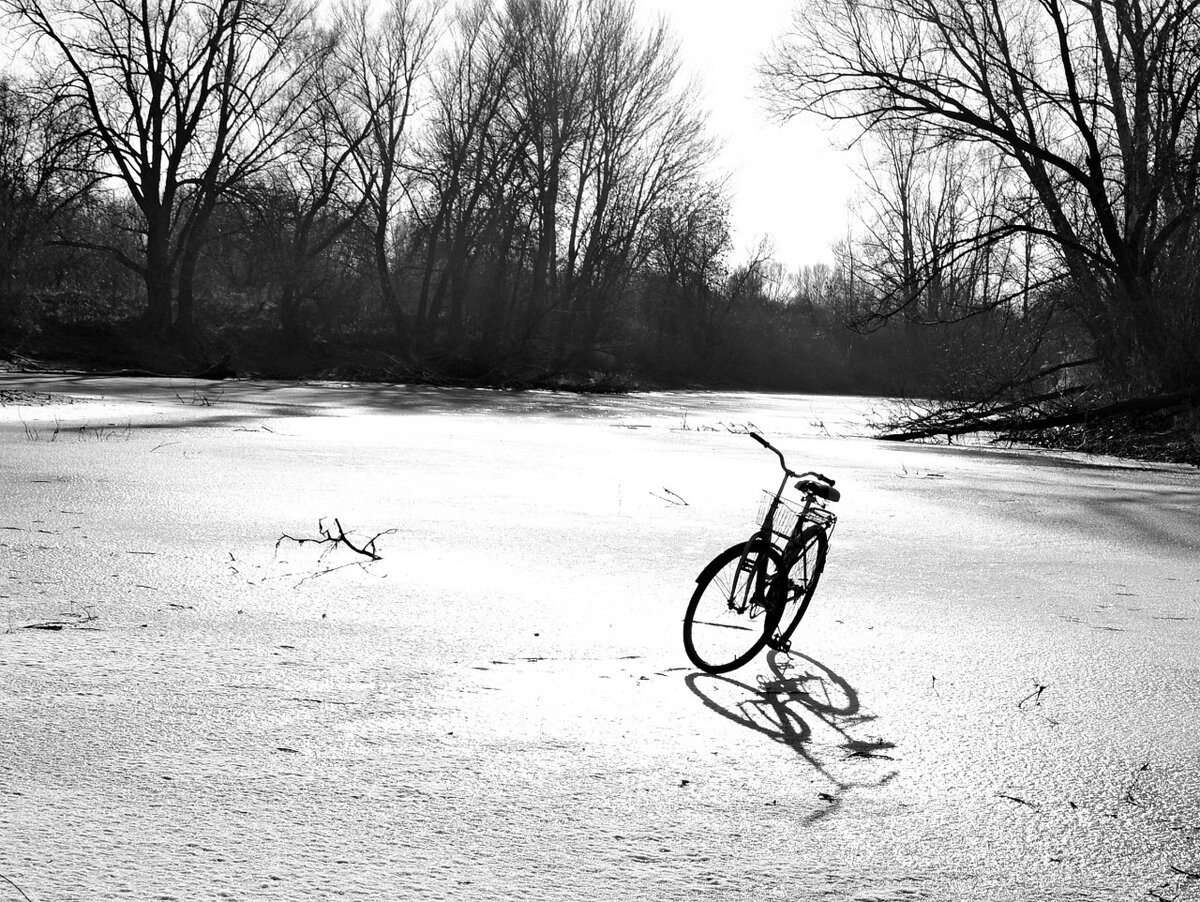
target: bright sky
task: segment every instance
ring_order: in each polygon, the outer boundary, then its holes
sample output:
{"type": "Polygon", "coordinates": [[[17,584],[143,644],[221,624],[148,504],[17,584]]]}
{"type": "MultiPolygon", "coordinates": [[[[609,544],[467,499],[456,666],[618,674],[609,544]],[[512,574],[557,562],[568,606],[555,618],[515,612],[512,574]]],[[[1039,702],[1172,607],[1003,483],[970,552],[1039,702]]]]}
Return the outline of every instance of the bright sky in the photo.
{"type": "Polygon", "coordinates": [[[713,133],[725,143],[722,165],[729,173],[736,255],[743,258],[764,235],[774,239],[775,259],[790,270],[806,264],[832,261],[831,244],[847,233],[846,203],[857,187],[848,167],[855,154],[837,150],[832,136],[820,120],[794,121],[782,127],[772,122],[756,92],[758,60],[790,22],[792,7],[803,0],[637,0],[640,9],[649,16],[665,15],[680,43],[683,65],[700,79],[713,133]]]}

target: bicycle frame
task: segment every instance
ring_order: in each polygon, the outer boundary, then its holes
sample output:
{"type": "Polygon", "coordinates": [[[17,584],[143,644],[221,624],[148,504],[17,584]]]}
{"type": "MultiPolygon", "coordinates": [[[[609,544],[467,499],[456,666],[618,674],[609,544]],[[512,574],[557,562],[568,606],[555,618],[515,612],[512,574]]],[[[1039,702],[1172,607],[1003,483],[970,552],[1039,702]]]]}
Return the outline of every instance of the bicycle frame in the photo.
{"type": "MultiPolygon", "coordinates": [[[[749,432],[750,436],[764,447],[774,452],[778,458],[783,472],[782,478],[758,530],[753,533],[747,542],[736,571],[740,573],[745,570],[747,558],[752,550],[759,548],[775,549],[780,558],[780,564],[785,570],[791,565],[788,556],[792,552],[813,508],[817,504],[815,495],[807,493],[791,534],[781,545],[775,540],[774,519],[789,479],[795,478],[800,479],[811,476],[833,486],[835,481],[816,472],[796,473],[788,468],[783,454],[757,433],[749,432]]],[[[769,561],[769,554],[759,554],[751,573],[753,597],[750,602],[767,610],[771,600],[766,596],[771,590],[766,572],[769,561]]],[[[730,590],[729,606],[734,609],[737,605],[735,598],[737,588],[736,583],[730,590]]]]}

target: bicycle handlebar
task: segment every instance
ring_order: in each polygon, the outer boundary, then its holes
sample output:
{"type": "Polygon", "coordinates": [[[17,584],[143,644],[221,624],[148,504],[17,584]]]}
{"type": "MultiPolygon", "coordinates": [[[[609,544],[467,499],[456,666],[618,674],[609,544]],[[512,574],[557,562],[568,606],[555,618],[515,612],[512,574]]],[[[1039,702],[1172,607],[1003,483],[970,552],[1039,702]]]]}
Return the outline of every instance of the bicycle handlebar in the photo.
{"type": "Polygon", "coordinates": [[[762,446],[774,452],[778,458],[781,466],[787,475],[792,476],[796,475],[788,468],[783,454],[759,434],[755,432],[748,432],[749,435],[762,446]]]}
{"type": "Polygon", "coordinates": [[[809,476],[815,477],[819,480],[826,483],[830,486],[835,486],[835,480],[817,472],[813,471],[802,474],[795,473],[788,468],[783,454],[759,434],[752,431],[747,433],[757,442],[764,447],[774,452],[777,456],[783,469],[788,476],[802,478],[809,476]]]}

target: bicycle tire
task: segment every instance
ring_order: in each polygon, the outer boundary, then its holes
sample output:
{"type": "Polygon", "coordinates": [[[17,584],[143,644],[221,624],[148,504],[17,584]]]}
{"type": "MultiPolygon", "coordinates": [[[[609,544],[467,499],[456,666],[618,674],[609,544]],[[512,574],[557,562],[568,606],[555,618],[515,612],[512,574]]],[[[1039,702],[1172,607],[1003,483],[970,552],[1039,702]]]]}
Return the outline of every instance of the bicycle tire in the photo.
{"type": "Polygon", "coordinates": [[[778,552],[766,542],[751,540],[730,547],[715,557],[697,578],[697,585],[684,615],[683,636],[685,650],[692,663],[707,673],[720,674],[743,666],[765,646],[778,622],[779,610],[754,603],[752,581],[760,555],[767,554],[769,564],[766,577],[768,581],[761,597],[770,599],[770,583],[781,562],[778,552]],[[740,571],[738,567],[749,544],[751,546],[740,571]]]}
{"type": "Polygon", "coordinates": [[[767,645],[776,650],[785,651],[789,650],[791,638],[808,609],[814,595],[827,558],[829,538],[824,528],[817,525],[809,525],[803,529],[795,546],[797,550],[789,554],[782,577],[776,580],[773,589],[776,594],[774,601],[779,614],[777,625],[782,628],[768,638],[767,645]],[[780,598],[778,593],[783,593],[782,602],[780,598]]]}

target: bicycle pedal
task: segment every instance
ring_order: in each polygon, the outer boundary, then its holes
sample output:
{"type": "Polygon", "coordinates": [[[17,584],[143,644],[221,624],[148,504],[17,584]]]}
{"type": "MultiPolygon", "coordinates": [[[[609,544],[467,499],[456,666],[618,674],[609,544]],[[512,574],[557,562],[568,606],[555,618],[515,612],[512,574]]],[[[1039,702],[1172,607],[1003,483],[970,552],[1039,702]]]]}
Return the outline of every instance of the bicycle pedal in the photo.
{"type": "Polygon", "coordinates": [[[784,653],[788,653],[791,649],[791,645],[790,641],[781,641],[777,638],[771,638],[766,644],[770,649],[784,653]]]}

